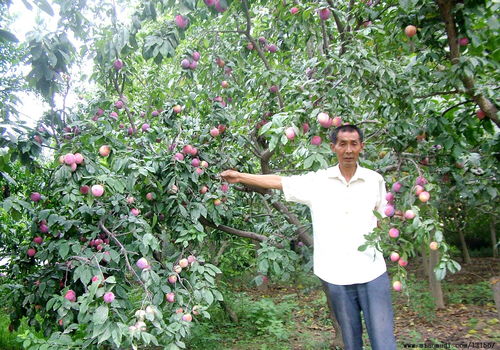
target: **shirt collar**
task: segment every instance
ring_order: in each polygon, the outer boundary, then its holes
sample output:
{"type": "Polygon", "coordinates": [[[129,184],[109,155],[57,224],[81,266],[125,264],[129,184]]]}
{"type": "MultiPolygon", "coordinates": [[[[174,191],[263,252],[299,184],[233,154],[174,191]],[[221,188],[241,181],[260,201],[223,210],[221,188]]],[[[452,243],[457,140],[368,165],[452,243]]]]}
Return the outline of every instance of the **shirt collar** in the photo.
{"type": "MultiPolygon", "coordinates": [[[[339,164],[336,165],[336,166],[328,168],[327,171],[327,177],[330,178],[337,178],[342,180],[343,179],[345,180],[340,171],[339,164]]],[[[366,177],[366,173],[365,168],[361,167],[358,162],[357,165],[356,171],[354,175],[351,179],[350,182],[356,181],[357,180],[361,180],[365,181],[366,177]]]]}

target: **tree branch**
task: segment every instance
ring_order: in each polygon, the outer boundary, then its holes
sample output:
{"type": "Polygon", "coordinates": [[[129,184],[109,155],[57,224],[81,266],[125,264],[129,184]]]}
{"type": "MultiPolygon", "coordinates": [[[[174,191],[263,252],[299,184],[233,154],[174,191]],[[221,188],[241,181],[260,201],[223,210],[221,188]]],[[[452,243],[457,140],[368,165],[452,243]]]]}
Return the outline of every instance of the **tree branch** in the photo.
{"type": "MultiPolygon", "coordinates": [[[[234,235],[245,238],[249,238],[260,242],[264,242],[269,240],[268,236],[263,235],[253,232],[236,229],[228,226],[215,224],[204,217],[199,217],[199,221],[202,225],[206,226],[234,235]]],[[[282,248],[283,246],[279,244],[275,244],[275,246],[282,248]]]]}
{"type": "MultiPolygon", "coordinates": [[[[460,53],[459,49],[457,32],[453,12],[453,8],[456,3],[452,0],[437,0],[437,2],[441,16],[445,24],[445,29],[447,34],[450,51],[450,59],[452,64],[455,65],[459,63],[460,53]]],[[[476,93],[475,88],[474,78],[465,74],[461,78],[461,79],[466,89],[466,94],[473,98],[477,105],[485,112],[486,116],[492,120],[496,125],[500,127],[500,121],[497,116],[498,109],[490,100],[480,93],[476,93]]]]}
{"type": "Polygon", "coordinates": [[[113,233],[104,226],[104,218],[102,218],[99,222],[99,226],[102,231],[106,233],[109,237],[111,237],[116,244],[120,247],[120,252],[123,254],[127,268],[136,278],[143,287],[144,288],[147,295],[149,295],[149,292],[147,288],[142,280],[137,274],[135,270],[132,267],[129,260],[127,251],[123,245],[116,237],[113,233]]]}
{"type": "Polygon", "coordinates": [[[415,96],[415,98],[423,99],[434,96],[443,95],[449,95],[454,94],[463,93],[463,91],[457,90],[453,90],[451,91],[435,92],[424,95],[419,96],[415,96]]]}

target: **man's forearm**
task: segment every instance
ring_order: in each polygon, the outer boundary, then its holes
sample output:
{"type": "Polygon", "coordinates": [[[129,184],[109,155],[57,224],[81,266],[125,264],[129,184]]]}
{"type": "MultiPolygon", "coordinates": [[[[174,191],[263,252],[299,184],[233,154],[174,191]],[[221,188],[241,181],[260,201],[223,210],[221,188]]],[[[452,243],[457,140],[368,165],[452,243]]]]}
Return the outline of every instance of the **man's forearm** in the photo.
{"type": "Polygon", "coordinates": [[[275,189],[282,190],[282,185],[281,176],[277,175],[260,175],[244,173],[240,173],[238,179],[240,183],[251,186],[269,189],[275,189]]]}

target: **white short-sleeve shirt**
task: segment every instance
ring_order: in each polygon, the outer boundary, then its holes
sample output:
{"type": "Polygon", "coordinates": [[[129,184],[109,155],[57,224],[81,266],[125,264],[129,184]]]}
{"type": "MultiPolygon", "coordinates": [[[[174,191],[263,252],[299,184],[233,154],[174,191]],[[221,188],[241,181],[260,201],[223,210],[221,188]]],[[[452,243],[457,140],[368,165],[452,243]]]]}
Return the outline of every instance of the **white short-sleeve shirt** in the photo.
{"type": "Polygon", "coordinates": [[[323,280],[330,283],[340,285],[347,285],[368,282],[378,277],[386,271],[386,266],[382,253],[372,246],[362,252],[357,248],[366,242],[364,236],[369,233],[377,226],[377,219],[372,211],[377,210],[382,216],[386,203],[385,196],[386,192],[384,178],[376,172],[358,165],[355,173],[348,184],[341,174],[338,165],[333,167],[301,175],[282,177],[283,192],[286,200],[305,204],[310,207],[312,219],[314,242],[314,273],[323,280]]]}

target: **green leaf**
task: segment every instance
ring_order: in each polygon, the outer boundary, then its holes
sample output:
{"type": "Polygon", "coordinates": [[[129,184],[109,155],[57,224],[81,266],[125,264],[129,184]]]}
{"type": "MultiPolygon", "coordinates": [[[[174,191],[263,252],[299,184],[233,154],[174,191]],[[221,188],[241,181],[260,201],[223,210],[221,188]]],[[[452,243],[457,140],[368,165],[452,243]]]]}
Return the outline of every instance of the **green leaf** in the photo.
{"type": "Polygon", "coordinates": [[[109,312],[109,310],[108,306],[104,305],[100,305],[95,311],[92,319],[94,324],[100,325],[98,324],[103,324],[107,321],[109,312]]]}
{"type": "Polygon", "coordinates": [[[67,256],[70,248],[68,243],[67,242],[63,242],[59,247],[59,254],[64,260],[67,256]]]}
{"type": "Polygon", "coordinates": [[[209,305],[213,303],[214,299],[214,297],[210,290],[204,290],[202,293],[205,300],[209,305]]]}
{"type": "Polygon", "coordinates": [[[42,10],[51,16],[55,15],[52,8],[46,0],[35,0],[37,6],[42,10]]]}
{"type": "Polygon", "coordinates": [[[5,30],[0,29],[0,41],[4,41],[17,42],[19,41],[15,35],[5,30]]]}

